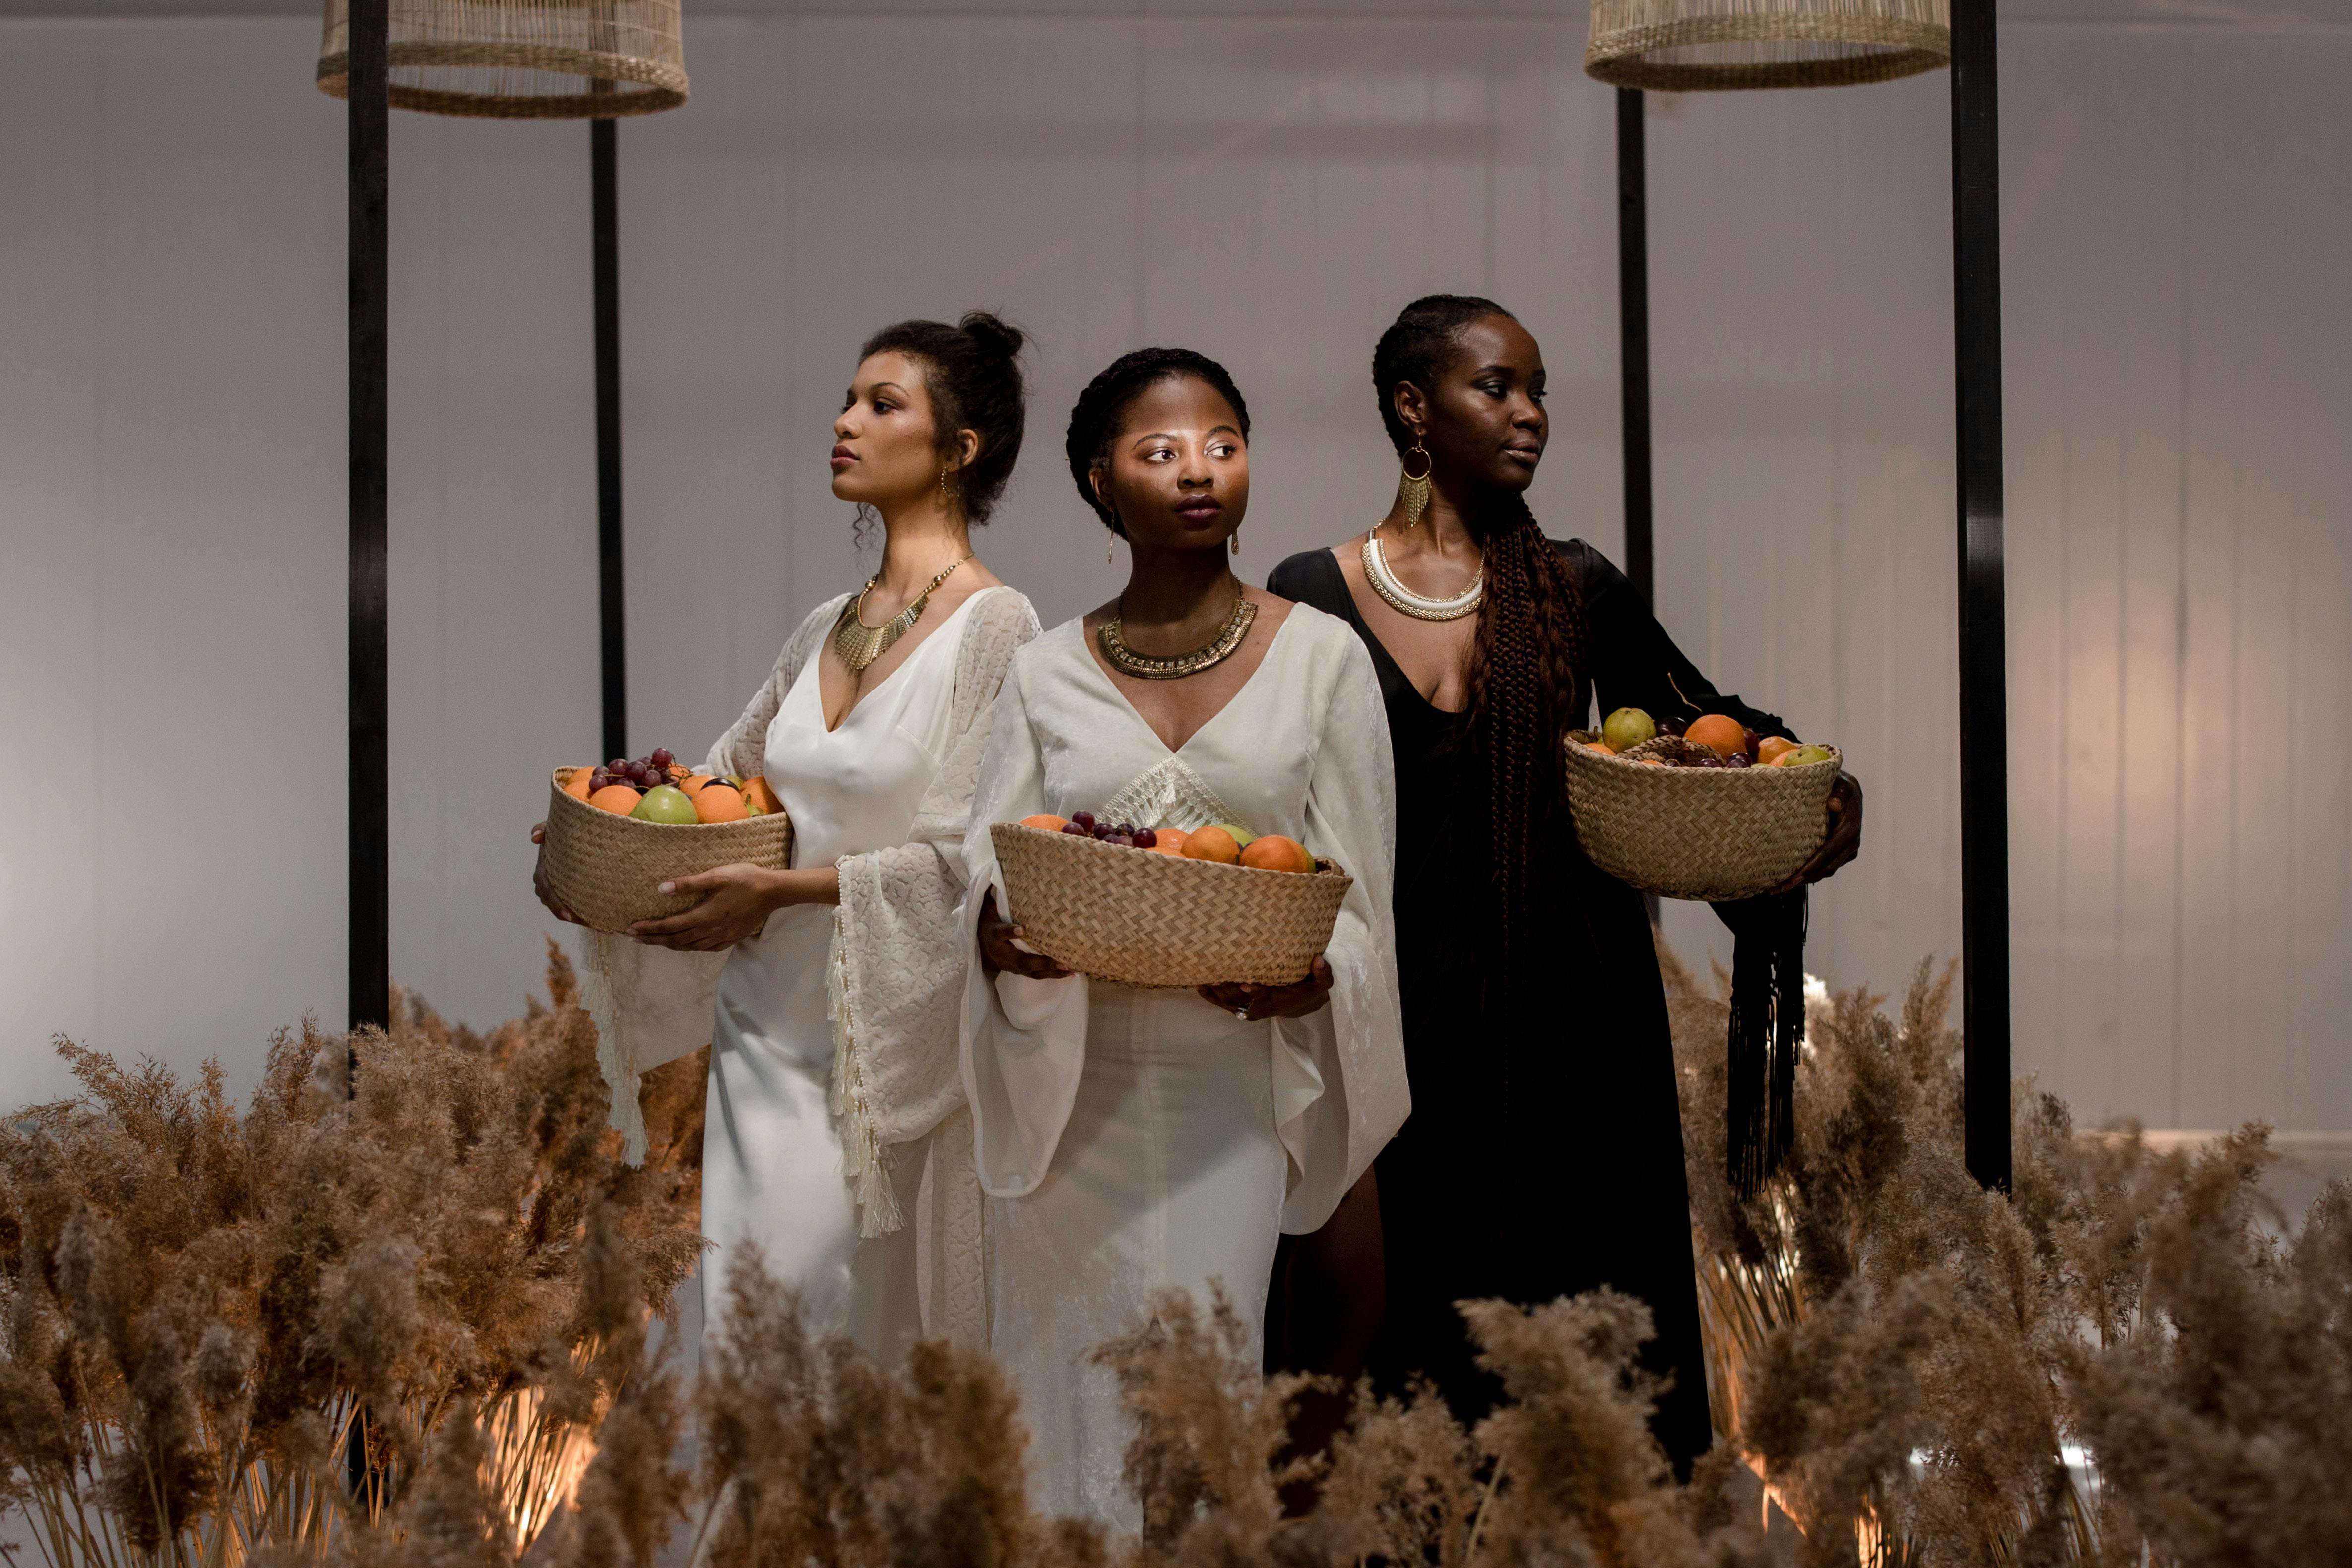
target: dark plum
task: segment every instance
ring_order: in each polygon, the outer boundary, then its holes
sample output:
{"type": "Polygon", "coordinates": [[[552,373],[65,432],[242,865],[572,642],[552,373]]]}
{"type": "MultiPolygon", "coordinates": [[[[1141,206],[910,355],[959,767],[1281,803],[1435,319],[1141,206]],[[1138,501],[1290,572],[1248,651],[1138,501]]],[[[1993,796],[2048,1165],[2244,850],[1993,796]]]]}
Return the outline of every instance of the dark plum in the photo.
{"type": "Polygon", "coordinates": [[[1155,848],[1157,841],[1157,835],[1155,831],[1148,828],[1136,831],[1131,837],[1135,847],[1146,849],[1155,848]]]}
{"type": "Polygon", "coordinates": [[[1684,733],[1686,727],[1686,721],[1677,716],[1670,715],[1657,721],[1657,728],[1660,735],[1678,737],[1684,733]]]}
{"type": "Polygon", "coordinates": [[[1751,762],[1757,758],[1760,746],[1760,737],[1753,727],[1742,727],[1742,752],[1751,762]]]}
{"type": "Polygon", "coordinates": [[[1086,831],[1091,833],[1097,823],[1094,814],[1086,810],[1079,810],[1072,814],[1069,821],[1086,831]]]}

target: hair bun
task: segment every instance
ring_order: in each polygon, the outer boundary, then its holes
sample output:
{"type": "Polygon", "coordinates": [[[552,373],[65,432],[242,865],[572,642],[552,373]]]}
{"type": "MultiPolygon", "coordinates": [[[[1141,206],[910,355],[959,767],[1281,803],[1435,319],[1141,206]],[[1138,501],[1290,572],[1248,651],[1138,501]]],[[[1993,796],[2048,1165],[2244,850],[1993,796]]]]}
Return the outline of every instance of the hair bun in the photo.
{"type": "Polygon", "coordinates": [[[983,350],[1009,361],[1018,356],[1027,340],[1024,332],[990,311],[973,310],[964,314],[958,324],[983,350]]]}

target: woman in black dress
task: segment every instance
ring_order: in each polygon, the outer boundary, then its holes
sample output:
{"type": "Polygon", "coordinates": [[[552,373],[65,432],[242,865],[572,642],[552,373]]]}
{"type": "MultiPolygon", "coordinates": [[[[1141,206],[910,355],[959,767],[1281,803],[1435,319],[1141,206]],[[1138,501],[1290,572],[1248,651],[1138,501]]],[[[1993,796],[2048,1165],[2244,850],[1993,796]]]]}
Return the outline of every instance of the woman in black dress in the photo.
{"type": "MultiPolygon", "coordinates": [[[[1465,1421],[1485,1414],[1499,1386],[1477,1367],[1455,1301],[1490,1297],[1532,1304],[1607,1285],[1647,1301],[1657,1326],[1646,1364],[1673,1377],[1654,1427],[1680,1471],[1711,1445],[1678,1105],[1662,978],[1641,895],[1592,867],[1577,846],[1564,804],[1562,744],[1592,708],[1640,707],[1657,716],[1726,712],[1762,734],[1790,734],[1781,719],[1718,693],[1671,641],[1624,575],[1588,544],[1546,538],[1523,499],[1548,439],[1540,349],[1515,319],[1491,300],[1437,295],[1411,304],[1380,341],[1372,367],[1382,416],[1405,471],[1396,503],[1368,537],[1286,559],[1268,580],[1272,591],[1349,621],[1369,646],[1383,687],[1397,768],[1398,838],[1394,904],[1412,1116],[1333,1220],[1278,1263],[1268,1357],[1294,1369],[1371,1375],[1384,1394],[1425,1372],[1465,1421]]],[[[1839,779],[1829,840],[1792,886],[1828,875],[1856,852],[1862,805],[1858,785],[1839,779]]],[[[1337,1412],[1304,1411],[1298,1439],[1318,1447],[1337,1412]]]]}

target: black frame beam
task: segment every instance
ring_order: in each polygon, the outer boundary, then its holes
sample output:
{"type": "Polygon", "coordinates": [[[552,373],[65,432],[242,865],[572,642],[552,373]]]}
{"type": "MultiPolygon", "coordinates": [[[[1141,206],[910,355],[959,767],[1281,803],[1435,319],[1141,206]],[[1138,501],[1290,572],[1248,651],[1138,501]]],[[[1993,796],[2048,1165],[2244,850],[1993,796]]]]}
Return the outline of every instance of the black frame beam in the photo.
{"type": "Polygon", "coordinates": [[[348,685],[348,1012],[350,1027],[389,1027],[391,1005],[389,939],[387,530],[388,476],[388,0],[352,0],[349,12],[348,164],[349,580],[348,685]]]}
{"type": "Polygon", "coordinates": [[[1651,414],[1646,244],[1646,182],[1643,93],[1638,89],[1615,89],[1618,183],[1618,238],[1621,321],[1621,413],[1624,501],[1624,570],[1645,604],[1654,609],[1651,414]]]}
{"type": "Polygon", "coordinates": [[[1996,30],[1994,0],[1953,0],[1950,15],[1959,627],[1960,774],[1965,1145],[1968,1168],[1984,1186],[2007,1190],[2011,1180],[2011,1031],[2002,430],[1996,30]]]}
{"type": "Polygon", "coordinates": [[[624,597],[615,121],[607,118],[591,120],[595,396],[597,459],[598,549],[603,758],[628,757],[624,597]]]}

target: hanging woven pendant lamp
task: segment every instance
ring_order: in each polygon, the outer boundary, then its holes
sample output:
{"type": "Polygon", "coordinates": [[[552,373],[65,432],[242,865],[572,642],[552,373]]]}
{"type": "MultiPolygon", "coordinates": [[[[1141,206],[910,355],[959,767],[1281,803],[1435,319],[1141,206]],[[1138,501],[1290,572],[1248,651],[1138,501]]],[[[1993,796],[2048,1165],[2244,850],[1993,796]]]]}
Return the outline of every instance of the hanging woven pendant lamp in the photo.
{"type": "MultiPolygon", "coordinates": [[[[440,114],[509,119],[611,118],[668,110],[685,102],[689,86],[683,64],[679,0],[389,0],[389,100],[394,107],[440,114]]],[[[326,0],[324,36],[315,79],[322,91],[338,98],[348,93],[348,5],[345,0],[326,0]]]]}
{"type": "Polygon", "coordinates": [[[1585,68],[1590,76],[1620,87],[1674,91],[1837,86],[1887,80],[1948,66],[1949,58],[1949,0],[1593,0],[1585,68]]]}

